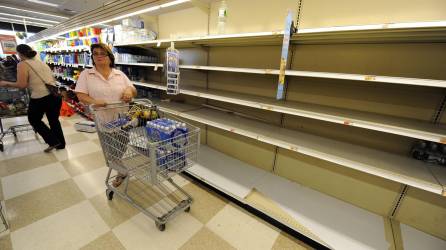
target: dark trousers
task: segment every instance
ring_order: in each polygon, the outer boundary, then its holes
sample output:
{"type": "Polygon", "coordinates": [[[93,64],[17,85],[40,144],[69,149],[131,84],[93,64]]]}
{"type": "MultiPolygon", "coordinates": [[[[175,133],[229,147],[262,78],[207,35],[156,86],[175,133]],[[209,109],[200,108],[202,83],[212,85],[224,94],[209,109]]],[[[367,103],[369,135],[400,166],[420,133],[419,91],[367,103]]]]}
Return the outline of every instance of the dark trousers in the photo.
{"type": "Polygon", "coordinates": [[[64,148],[65,144],[65,141],[62,129],[59,120],[59,116],[62,103],[61,97],[54,96],[50,94],[50,95],[41,98],[35,99],[31,98],[28,109],[28,118],[29,122],[36,132],[41,135],[44,140],[48,145],[53,146],[59,145],[64,148]],[[50,128],[45,124],[42,120],[44,113],[48,120],[50,128]]]}

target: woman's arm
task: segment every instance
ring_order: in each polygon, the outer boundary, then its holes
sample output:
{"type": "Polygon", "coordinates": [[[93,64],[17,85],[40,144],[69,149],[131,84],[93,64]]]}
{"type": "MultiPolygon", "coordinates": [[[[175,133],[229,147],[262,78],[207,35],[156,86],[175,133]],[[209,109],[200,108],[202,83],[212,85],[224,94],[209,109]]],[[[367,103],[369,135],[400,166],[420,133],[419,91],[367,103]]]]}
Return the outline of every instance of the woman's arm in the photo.
{"type": "Polygon", "coordinates": [[[19,63],[17,66],[17,80],[16,82],[4,81],[0,81],[0,85],[1,87],[14,88],[27,88],[29,84],[28,81],[28,69],[25,63],[19,63]]]}
{"type": "Polygon", "coordinates": [[[91,97],[87,94],[79,92],[76,92],[77,98],[78,96],[79,101],[87,105],[96,104],[94,105],[101,106],[105,106],[106,104],[106,102],[102,100],[98,100],[91,97]]]}

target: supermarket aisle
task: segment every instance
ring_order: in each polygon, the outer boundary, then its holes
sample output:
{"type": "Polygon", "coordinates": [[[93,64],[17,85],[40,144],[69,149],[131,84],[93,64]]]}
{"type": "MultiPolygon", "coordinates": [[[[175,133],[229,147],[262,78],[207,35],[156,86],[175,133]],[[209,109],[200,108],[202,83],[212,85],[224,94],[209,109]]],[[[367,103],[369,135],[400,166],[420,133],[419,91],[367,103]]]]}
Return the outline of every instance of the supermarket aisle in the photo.
{"type": "Polygon", "coordinates": [[[104,181],[107,170],[96,134],[77,133],[72,126],[81,117],[76,116],[69,118],[65,118],[62,123],[67,141],[67,149],[47,154],[41,153],[45,146],[41,141],[36,140],[33,132],[18,136],[21,142],[14,144],[13,138],[5,139],[5,152],[0,154],[0,198],[4,199],[11,230],[0,238],[0,249],[168,249],[308,249],[305,245],[211,192],[192,182],[181,177],[177,179],[184,189],[192,195],[195,200],[190,213],[184,213],[167,224],[166,232],[159,232],[151,220],[119,198],[108,201],[104,193],[104,181]]]}

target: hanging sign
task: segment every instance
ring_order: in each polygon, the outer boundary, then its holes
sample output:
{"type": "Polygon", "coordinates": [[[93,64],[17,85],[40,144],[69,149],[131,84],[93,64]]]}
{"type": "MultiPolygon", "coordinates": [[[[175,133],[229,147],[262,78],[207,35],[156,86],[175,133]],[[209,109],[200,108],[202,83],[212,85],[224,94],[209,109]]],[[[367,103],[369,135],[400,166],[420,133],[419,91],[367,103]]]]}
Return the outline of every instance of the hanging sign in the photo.
{"type": "Polygon", "coordinates": [[[16,40],[15,36],[5,35],[0,35],[0,42],[3,52],[3,54],[16,54],[16,49],[17,43],[16,45],[16,40]]]}

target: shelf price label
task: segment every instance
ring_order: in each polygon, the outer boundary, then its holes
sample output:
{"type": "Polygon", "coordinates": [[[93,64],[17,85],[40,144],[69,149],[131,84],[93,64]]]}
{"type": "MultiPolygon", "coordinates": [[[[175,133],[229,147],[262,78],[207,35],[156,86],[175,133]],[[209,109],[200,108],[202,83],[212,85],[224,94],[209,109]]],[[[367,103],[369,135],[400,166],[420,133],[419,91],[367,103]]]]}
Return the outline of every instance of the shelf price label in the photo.
{"type": "Polygon", "coordinates": [[[375,81],[376,80],[376,76],[370,75],[366,75],[365,77],[364,75],[364,80],[367,81],[375,81]]]}

